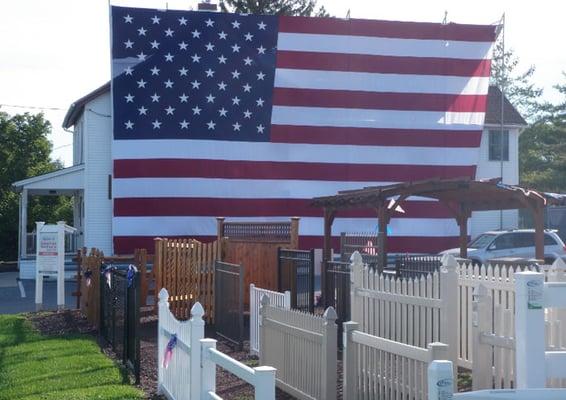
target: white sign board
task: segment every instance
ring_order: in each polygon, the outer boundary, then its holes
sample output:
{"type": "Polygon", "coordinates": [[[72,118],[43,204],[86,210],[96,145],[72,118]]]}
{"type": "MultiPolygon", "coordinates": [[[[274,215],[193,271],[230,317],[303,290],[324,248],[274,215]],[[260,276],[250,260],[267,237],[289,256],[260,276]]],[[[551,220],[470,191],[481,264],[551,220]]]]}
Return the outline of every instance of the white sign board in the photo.
{"type": "Polygon", "coordinates": [[[57,305],[59,309],[63,309],[65,304],[64,270],[65,254],[65,232],[74,232],[75,228],[71,227],[61,221],[54,225],[47,225],[43,222],[36,222],[36,285],[35,297],[36,309],[41,309],[43,302],[43,279],[44,275],[56,275],[57,279],[57,305]]]}
{"type": "Polygon", "coordinates": [[[58,254],[59,256],[58,247],[58,232],[37,232],[38,237],[37,240],[37,253],[36,264],[39,271],[44,274],[48,274],[52,273],[55,274],[58,272],[58,254]]]}

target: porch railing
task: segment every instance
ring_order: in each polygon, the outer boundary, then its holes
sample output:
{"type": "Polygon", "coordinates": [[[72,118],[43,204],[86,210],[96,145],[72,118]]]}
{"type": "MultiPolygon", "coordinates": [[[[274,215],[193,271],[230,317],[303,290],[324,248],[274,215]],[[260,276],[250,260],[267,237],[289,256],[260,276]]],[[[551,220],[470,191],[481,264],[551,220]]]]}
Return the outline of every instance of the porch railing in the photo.
{"type": "MultiPolygon", "coordinates": [[[[72,254],[76,253],[78,249],[83,245],[80,243],[81,237],[78,232],[65,232],[65,254],[72,254]]],[[[35,256],[36,252],[36,232],[26,233],[26,255],[31,256],[35,256]]]]}

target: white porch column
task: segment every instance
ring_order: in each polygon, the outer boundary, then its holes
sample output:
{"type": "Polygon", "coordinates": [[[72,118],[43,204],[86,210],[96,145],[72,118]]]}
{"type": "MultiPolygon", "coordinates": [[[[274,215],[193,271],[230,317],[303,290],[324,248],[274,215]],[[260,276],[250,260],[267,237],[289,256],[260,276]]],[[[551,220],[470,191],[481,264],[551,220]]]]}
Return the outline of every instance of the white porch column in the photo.
{"type": "Polygon", "coordinates": [[[28,202],[28,189],[24,188],[21,193],[20,198],[20,210],[19,217],[20,221],[19,228],[19,233],[20,237],[19,244],[20,258],[26,255],[27,240],[27,236],[28,202]]]}

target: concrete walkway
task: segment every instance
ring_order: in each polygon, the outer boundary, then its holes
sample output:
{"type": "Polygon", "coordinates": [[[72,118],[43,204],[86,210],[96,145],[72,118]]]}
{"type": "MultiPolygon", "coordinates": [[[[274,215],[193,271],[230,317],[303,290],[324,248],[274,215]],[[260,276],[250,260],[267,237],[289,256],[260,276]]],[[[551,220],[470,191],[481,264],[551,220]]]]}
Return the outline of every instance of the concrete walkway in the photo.
{"type": "MultiPolygon", "coordinates": [[[[18,272],[5,272],[0,274],[0,314],[11,314],[35,311],[35,280],[17,280],[18,272]]],[[[57,310],[56,299],[56,284],[55,280],[45,280],[44,285],[44,300],[43,309],[48,310],[57,310]]],[[[77,299],[70,294],[76,290],[76,283],[72,281],[65,281],[65,303],[66,308],[75,308],[77,299]]]]}

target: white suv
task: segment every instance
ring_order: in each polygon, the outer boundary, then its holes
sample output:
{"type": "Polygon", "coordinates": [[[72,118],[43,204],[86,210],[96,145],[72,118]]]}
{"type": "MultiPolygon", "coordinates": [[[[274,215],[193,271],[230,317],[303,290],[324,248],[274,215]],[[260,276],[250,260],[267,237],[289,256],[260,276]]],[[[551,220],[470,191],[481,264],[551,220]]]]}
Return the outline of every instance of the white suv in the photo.
{"type": "MultiPolygon", "coordinates": [[[[468,246],[468,257],[475,264],[483,264],[491,259],[503,257],[530,258],[535,258],[535,238],[533,229],[522,229],[518,230],[498,231],[485,232],[474,239],[468,246]]],[[[544,235],[544,239],[545,263],[551,264],[558,257],[563,257],[566,253],[566,247],[564,243],[554,230],[545,230],[544,235]]],[[[450,254],[458,256],[460,252],[460,248],[456,248],[443,251],[438,254],[450,254]]]]}

